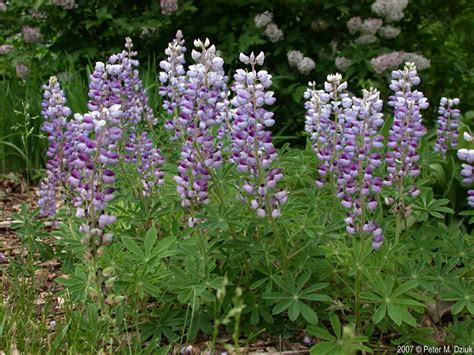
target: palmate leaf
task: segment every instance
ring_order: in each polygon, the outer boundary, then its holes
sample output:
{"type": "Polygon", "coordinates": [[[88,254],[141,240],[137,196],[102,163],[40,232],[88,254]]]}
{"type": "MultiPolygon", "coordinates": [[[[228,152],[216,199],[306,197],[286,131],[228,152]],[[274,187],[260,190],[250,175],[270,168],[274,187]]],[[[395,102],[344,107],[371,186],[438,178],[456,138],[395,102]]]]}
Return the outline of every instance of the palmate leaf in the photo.
{"type": "Polygon", "coordinates": [[[304,285],[309,281],[311,274],[310,272],[305,272],[295,280],[295,278],[292,273],[289,272],[285,280],[278,276],[273,276],[272,278],[276,284],[283,292],[268,292],[263,295],[264,300],[265,299],[277,301],[273,308],[272,313],[277,314],[281,313],[286,310],[288,310],[288,316],[291,321],[297,320],[300,315],[311,324],[315,324],[319,321],[317,315],[312,308],[302,301],[303,300],[323,302],[330,302],[331,298],[326,295],[313,293],[327,286],[327,283],[319,283],[304,289],[304,285]]]}
{"type": "MultiPolygon", "coordinates": [[[[372,353],[371,349],[362,344],[370,339],[365,336],[355,336],[346,334],[352,332],[352,329],[347,333],[343,331],[339,318],[334,312],[329,317],[332,329],[335,335],[331,334],[323,325],[317,326],[309,326],[307,329],[307,333],[322,341],[311,348],[311,354],[347,354],[352,353],[358,350],[372,353]]],[[[345,327],[351,328],[351,324],[345,327]]]]}

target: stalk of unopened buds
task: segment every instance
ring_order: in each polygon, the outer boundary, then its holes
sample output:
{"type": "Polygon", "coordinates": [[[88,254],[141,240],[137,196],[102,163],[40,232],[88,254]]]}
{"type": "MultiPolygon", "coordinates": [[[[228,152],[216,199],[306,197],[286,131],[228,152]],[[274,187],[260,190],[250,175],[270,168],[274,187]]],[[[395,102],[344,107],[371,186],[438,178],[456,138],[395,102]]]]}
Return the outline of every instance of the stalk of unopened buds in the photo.
{"type": "Polygon", "coordinates": [[[264,105],[272,105],[275,101],[272,91],[266,91],[272,84],[271,77],[266,70],[256,70],[257,65],[262,66],[265,58],[263,52],[255,56],[253,52],[248,56],[242,53],[240,55],[240,61],[246,65],[250,65],[251,70],[238,69],[234,76],[235,82],[231,88],[235,95],[230,102],[234,107],[234,118],[232,122],[231,134],[232,136],[231,159],[237,166],[238,171],[244,175],[241,188],[242,192],[242,198],[249,203],[251,209],[255,210],[258,217],[262,218],[268,215],[274,218],[279,217],[281,212],[280,208],[287,200],[287,191],[277,189],[277,183],[282,180],[283,176],[281,169],[272,167],[273,163],[278,157],[277,149],[273,145],[271,132],[265,129],[274,125],[273,113],[266,110],[264,105]]]}

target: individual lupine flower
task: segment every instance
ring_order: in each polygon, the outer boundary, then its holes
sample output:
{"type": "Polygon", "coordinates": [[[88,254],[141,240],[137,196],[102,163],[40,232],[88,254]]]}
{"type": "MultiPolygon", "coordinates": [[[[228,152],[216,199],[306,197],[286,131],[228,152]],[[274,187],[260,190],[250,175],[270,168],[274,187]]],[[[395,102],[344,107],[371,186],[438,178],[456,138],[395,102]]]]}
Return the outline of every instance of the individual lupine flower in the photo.
{"type": "Polygon", "coordinates": [[[350,34],[354,34],[361,30],[362,24],[362,19],[359,17],[354,17],[347,21],[346,25],[348,29],[350,34]]]}
{"type": "Polygon", "coordinates": [[[304,57],[303,53],[299,51],[295,50],[292,50],[288,52],[287,55],[288,62],[291,67],[296,67],[300,61],[302,61],[304,57]]]}
{"type": "Polygon", "coordinates": [[[335,60],[335,64],[336,68],[342,72],[344,72],[351,64],[351,59],[346,57],[336,57],[335,60]]]}
{"type": "Polygon", "coordinates": [[[408,4],[408,0],[376,0],[372,5],[372,12],[384,18],[389,22],[397,22],[401,20],[404,16],[404,10],[408,4]]]}
{"type": "Polygon", "coordinates": [[[387,70],[394,70],[398,68],[404,61],[406,53],[404,52],[390,52],[392,53],[383,54],[379,56],[372,58],[370,62],[372,67],[377,73],[381,73],[387,70]]]}
{"type": "Polygon", "coordinates": [[[52,0],[52,3],[56,6],[60,7],[64,10],[71,10],[77,7],[75,0],[52,0]]]}
{"type": "Polygon", "coordinates": [[[321,187],[325,184],[327,177],[333,175],[337,169],[338,157],[340,153],[342,141],[342,128],[345,121],[345,116],[352,104],[348,94],[344,92],[347,88],[347,82],[342,82],[342,78],[341,74],[337,73],[336,74],[327,76],[327,80],[324,84],[324,90],[315,90],[315,83],[309,83],[310,88],[306,91],[304,96],[307,101],[305,102],[306,116],[305,131],[310,135],[317,159],[319,162],[318,171],[319,175],[316,181],[316,186],[321,187]]]}
{"type": "Polygon", "coordinates": [[[151,138],[149,137],[147,132],[142,132],[139,136],[134,133],[130,134],[128,141],[125,146],[125,150],[127,153],[125,157],[126,161],[134,163],[137,165],[137,172],[139,173],[143,188],[142,193],[145,196],[152,194],[155,189],[164,184],[164,172],[160,169],[164,163],[164,159],[159,149],[155,147],[151,138]]]}
{"type": "Polygon", "coordinates": [[[283,33],[281,29],[274,23],[269,23],[266,27],[264,32],[271,42],[274,43],[278,42],[283,39],[283,33]]]}
{"type": "Polygon", "coordinates": [[[160,0],[160,5],[162,14],[165,15],[170,15],[177,11],[178,9],[178,1],[176,0],[160,0]]]}
{"type": "Polygon", "coordinates": [[[401,32],[400,28],[395,27],[391,25],[385,25],[379,29],[378,34],[383,38],[387,39],[391,39],[397,37],[400,33],[401,32]]]}
{"type": "Polygon", "coordinates": [[[41,42],[42,36],[39,28],[35,27],[27,26],[23,26],[22,28],[22,32],[23,40],[26,42],[24,43],[33,44],[41,42]]]}
{"type": "Polygon", "coordinates": [[[159,79],[161,84],[159,92],[160,96],[164,97],[163,102],[163,107],[168,114],[168,115],[172,115],[172,119],[167,120],[165,123],[165,128],[174,131],[173,140],[181,136],[182,129],[178,110],[182,95],[186,89],[187,78],[186,80],[185,60],[184,55],[186,48],[184,45],[185,42],[183,38],[182,32],[178,29],[175,39],[169,44],[165,51],[167,59],[160,62],[160,66],[163,70],[159,75],[159,79]]]}
{"type": "MultiPolygon", "coordinates": [[[[388,104],[394,109],[394,118],[392,126],[389,131],[387,141],[387,151],[385,159],[387,166],[388,175],[385,182],[386,186],[394,184],[399,186],[399,194],[403,194],[404,183],[407,178],[414,178],[420,174],[420,168],[418,164],[419,156],[417,151],[421,138],[426,132],[422,122],[421,110],[428,108],[428,102],[423,93],[412,89],[421,82],[416,70],[416,66],[412,63],[406,63],[404,70],[392,71],[392,79],[390,87],[395,92],[393,96],[390,96],[388,104]]],[[[418,190],[413,186],[408,190],[412,196],[417,194],[418,190]]]]}
{"type": "Polygon", "coordinates": [[[460,110],[456,107],[460,102],[459,98],[450,99],[452,98],[441,97],[440,104],[438,109],[437,132],[437,140],[435,144],[435,151],[440,152],[444,157],[448,149],[457,147],[459,134],[458,130],[459,124],[460,110]]]}
{"type": "Polygon", "coordinates": [[[100,110],[87,113],[83,116],[77,115],[71,125],[73,137],[76,143],[69,147],[68,158],[70,171],[68,181],[75,196],[73,201],[76,208],[76,216],[85,220],[80,229],[85,235],[83,239],[84,243],[95,247],[109,242],[111,238],[111,233],[104,233],[104,227],[115,222],[116,217],[105,212],[106,206],[113,198],[115,175],[111,168],[119,162],[118,143],[122,136],[122,129],[118,127],[116,122],[120,122],[120,117],[122,113],[120,105],[116,104],[108,108],[100,104],[100,110]]]}
{"type": "Polygon", "coordinates": [[[265,27],[269,24],[270,24],[273,19],[273,13],[269,12],[270,11],[266,11],[262,13],[255,16],[254,21],[255,25],[257,28],[261,28],[265,27]]]}
{"type": "Polygon", "coordinates": [[[375,210],[378,204],[377,195],[381,192],[383,179],[375,174],[376,170],[382,165],[382,155],[379,150],[383,147],[383,136],[378,133],[378,129],[383,125],[382,102],[376,89],[364,90],[362,98],[352,97],[353,106],[346,111],[343,127],[342,148],[338,160],[337,183],[338,188],[337,197],[341,199],[341,205],[349,211],[345,221],[347,225],[346,229],[349,234],[362,233],[373,233],[373,249],[377,249],[382,245],[383,238],[380,227],[373,221],[364,221],[364,216],[375,210]]]}
{"type": "Polygon", "coordinates": [[[0,12],[6,12],[7,10],[7,6],[4,0],[0,0],[0,12]]]}
{"type": "Polygon", "coordinates": [[[40,197],[38,202],[42,216],[51,216],[55,214],[56,210],[56,191],[58,186],[65,181],[64,152],[64,143],[65,139],[64,134],[67,122],[67,117],[71,115],[71,110],[66,105],[66,99],[64,93],[61,89],[56,77],[50,77],[49,84],[43,86],[44,93],[41,112],[44,119],[42,130],[46,133],[49,144],[47,155],[49,159],[47,163],[47,174],[40,184],[40,197]]]}
{"type": "MultiPolygon", "coordinates": [[[[181,198],[183,207],[196,206],[209,203],[208,184],[211,172],[222,164],[222,152],[218,149],[220,145],[216,138],[217,133],[222,123],[220,114],[218,110],[218,104],[223,98],[222,93],[227,91],[226,83],[228,79],[223,70],[223,59],[216,55],[216,49],[207,38],[205,41],[195,40],[194,45],[201,51],[193,50],[192,57],[197,63],[189,66],[187,74],[189,80],[180,102],[180,112],[179,121],[183,143],[178,170],[178,175],[174,179],[177,184],[177,190],[181,198]]],[[[191,216],[190,225],[195,225],[191,216]]]]}
{"type": "Polygon", "coordinates": [[[280,214],[280,208],[287,200],[287,192],[276,188],[277,184],[283,177],[281,169],[272,167],[273,162],[278,158],[278,153],[272,142],[272,133],[265,129],[274,125],[273,113],[266,110],[264,105],[272,105],[275,101],[272,91],[266,91],[272,84],[271,77],[266,70],[256,70],[256,65],[263,65],[264,59],[263,51],[256,57],[253,52],[248,56],[242,53],[239,58],[242,63],[251,66],[251,70],[238,69],[234,76],[235,82],[232,87],[235,95],[231,102],[235,109],[232,124],[232,138],[231,159],[237,166],[238,171],[245,174],[241,188],[243,200],[248,202],[259,218],[270,216],[276,219],[280,214]]]}
{"type": "Polygon", "coordinates": [[[304,75],[308,75],[315,67],[315,61],[308,57],[304,57],[301,61],[298,62],[297,67],[301,74],[302,73],[304,75]]]}
{"type": "Polygon", "coordinates": [[[13,51],[14,47],[12,45],[4,44],[5,45],[0,45],[0,55],[4,55],[8,54],[13,51]]]}
{"type": "Polygon", "coordinates": [[[118,54],[113,55],[109,57],[109,63],[106,68],[109,74],[112,92],[119,93],[122,102],[123,118],[123,125],[135,125],[144,119],[152,125],[156,122],[151,108],[148,103],[148,98],[145,92],[142,82],[140,78],[138,69],[139,63],[135,58],[137,55],[137,51],[132,51],[133,45],[131,38],[126,37],[125,50],[118,54]]]}
{"type": "Polygon", "coordinates": [[[17,63],[16,66],[16,73],[19,78],[24,79],[29,75],[29,69],[25,64],[21,63],[17,63]]]}
{"type": "Polygon", "coordinates": [[[361,25],[359,30],[364,34],[371,35],[375,35],[379,29],[383,26],[383,20],[376,18],[368,18],[363,21],[361,25]]]}

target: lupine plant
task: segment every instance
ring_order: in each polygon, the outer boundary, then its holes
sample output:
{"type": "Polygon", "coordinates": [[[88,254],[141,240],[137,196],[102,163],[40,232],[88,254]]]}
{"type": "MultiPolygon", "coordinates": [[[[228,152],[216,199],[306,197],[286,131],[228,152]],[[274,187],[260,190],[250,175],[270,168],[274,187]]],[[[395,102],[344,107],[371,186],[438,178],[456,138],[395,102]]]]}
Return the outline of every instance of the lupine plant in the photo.
{"type": "MultiPolygon", "coordinates": [[[[438,344],[431,325],[443,327],[456,342],[472,324],[472,259],[474,248],[467,221],[454,213],[455,201],[439,197],[433,167],[440,161],[423,123],[430,118],[420,113],[429,106],[423,94],[413,88],[421,82],[413,63],[393,72],[390,88],[395,93],[386,100],[375,87],[352,94],[342,74],[329,74],[321,86],[311,81],[305,95],[305,131],[308,138],[308,149],[280,147],[271,131],[278,119],[271,109],[279,103],[271,90],[274,78],[266,69],[264,52],[238,55],[242,68],[227,74],[222,56],[209,39],[194,41],[187,65],[183,34],[180,30],[165,51],[156,85],[161,99],[159,112],[153,112],[148,84],[140,79],[139,64],[129,38],[123,51],[95,64],[90,77],[86,112],[72,112],[55,76],[44,88],[43,125],[49,143],[48,162],[38,201],[42,212],[29,214],[25,207],[16,218],[19,237],[25,236],[33,247],[39,244],[33,235],[46,236],[41,224],[47,217],[53,220],[54,257],[60,262],[63,276],[59,279],[68,311],[55,319],[55,328],[48,333],[50,348],[81,352],[191,352],[196,339],[201,339],[199,352],[247,352],[247,344],[261,339],[262,328],[272,345],[299,342],[314,354],[363,351],[404,352],[404,346],[438,344]],[[404,237],[400,238],[403,220],[404,237]]],[[[457,139],[464,124],[454,106],[458,100],[441,100],[437,150],[458,148],[458,158],[465,161],[461,173],[464,184],[472,185],[474,156],[467,133],[457,139]]],[[[4,318],[0,332],[26,334],[29,326],[4,318]]],[[[29,257],[47,258],[45,253],[34,254],[38,248],[30,248],[29,257]]],[[[468,204],[473,207],[474,194],[470,188],[468,204]]],[[[9,273],[18,271],[20,256],[9,273]]],[[[365,31],[378,24],[368,20],[365,31]]],[[[29,351],[27,343],[19,343],[22,350],[29,351]]]]}

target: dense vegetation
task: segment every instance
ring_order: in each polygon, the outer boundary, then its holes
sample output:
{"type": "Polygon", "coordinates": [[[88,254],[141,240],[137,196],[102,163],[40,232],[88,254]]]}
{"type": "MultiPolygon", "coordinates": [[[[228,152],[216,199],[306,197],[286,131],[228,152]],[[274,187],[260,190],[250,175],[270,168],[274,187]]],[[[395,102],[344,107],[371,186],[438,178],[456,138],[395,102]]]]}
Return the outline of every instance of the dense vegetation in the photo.
{"type": "Polygon", "coordinates": [[[474,203],[474,145],[469,126],[473,115],[468,111],[472,73],[468,38],[474,27],[468,20],[473,9],[464,2],[349,1],[281,3],[236,1],[234,14],[197,2],[162,1],[158,4],[118,2],[58,1],[0,5],[10,26],[1,29],[9,47],[2,59],[2,169],[23,171],[29,182],[39,182],[38,208],[21,207],[13,226],[22,244],[3,270],[4,290],[1,312],[0,348],[8,352],[94,353],[100,351],[131,353],[204,352],[246,352],[251,344],[267,339],[281,349],[284,343],[302,343],[315,354],[385,353],[413,353],[413,346],[474,346],[474,243],[471,228],[474,203]],[[50,262],[55,266],[54,285],[38,303],[39,271],[50,262]],[[158,44],[165,49],[164,55],[153,51],[158,44]],[[134,44],[128,35],[143,35],[134,44]],[[44,81],[48,72],[63,72],[44,81]],[[314,43],[304,34],[316,32],[314,43]],[[124,50],[115,48],[126,37],[124,50]]]}

